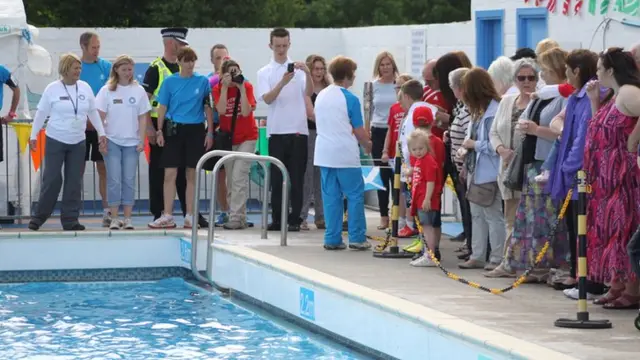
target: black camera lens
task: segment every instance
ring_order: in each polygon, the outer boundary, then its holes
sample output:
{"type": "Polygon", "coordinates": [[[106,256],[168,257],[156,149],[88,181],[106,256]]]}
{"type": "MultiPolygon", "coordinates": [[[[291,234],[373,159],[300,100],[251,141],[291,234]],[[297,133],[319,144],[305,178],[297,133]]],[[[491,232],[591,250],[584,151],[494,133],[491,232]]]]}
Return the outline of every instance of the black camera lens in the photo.
{"type": "Polygon", "coordinates": [[[237,74],[239,75],[233,75],[232,77],[232,81],[235,83],[242,84],[244,81],[244,76],[241,74],[237,74]]]}

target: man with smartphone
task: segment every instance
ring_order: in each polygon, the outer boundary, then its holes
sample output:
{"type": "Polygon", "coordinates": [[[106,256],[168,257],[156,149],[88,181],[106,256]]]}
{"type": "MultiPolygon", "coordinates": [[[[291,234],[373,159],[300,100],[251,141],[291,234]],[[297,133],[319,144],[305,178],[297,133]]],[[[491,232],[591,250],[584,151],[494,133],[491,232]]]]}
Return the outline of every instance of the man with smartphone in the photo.
{"type": "Polygon", "coordinates": [[[278,231],[283,226],[288,225],[288,231],[299,231],[301,221],[300,216],[303,200],[304,173],[306,168],[308,132],[305,98],[313,94],[313,83],[309,69],[304,62],[293,62],[288,57],[288,52],[290,45],[290,35],[287,29],[281,28],[276,28],[270,32],[270,48],[273,52],[273,57],[270,62],[257,72],[257,100],[268,104],[267,133],[269,137],[269,155],[281,160],[288,171],[291,184],[290,196],[291,210],[287,219],[281,219],[282,183],[282,175],[278,168],[272,167],[270,172],[272,188],[271,200],[272,212],[272,222],[267,229],[271,231],[278,231]]]}

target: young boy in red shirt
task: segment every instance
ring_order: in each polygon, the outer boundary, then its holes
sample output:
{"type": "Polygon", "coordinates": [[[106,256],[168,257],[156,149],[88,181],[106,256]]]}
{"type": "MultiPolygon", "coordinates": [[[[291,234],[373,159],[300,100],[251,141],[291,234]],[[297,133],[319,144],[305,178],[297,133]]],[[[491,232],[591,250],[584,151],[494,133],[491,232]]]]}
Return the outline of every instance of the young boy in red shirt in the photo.
{"type": "MultiPolygon", "coordinates": [[[[427,131],[418,128],[409,135],[408,143],[411,154],[412,169],[411,174],[411,186],[412,192],[411,215],[418,217],[422,226],[426,246],[433,251],[437,258],[439,258],[439,240],[436,229],[441,227],[440,202],[442,192],[441,179],[443,175],[442,166],[436,162],[434,149],[430,146],[430,139],[433,135],[427,131]]],[[[426,251],[422,256],[412,261],[410,265],[420,267],[433,267],[437,266],[426,251]]]]}

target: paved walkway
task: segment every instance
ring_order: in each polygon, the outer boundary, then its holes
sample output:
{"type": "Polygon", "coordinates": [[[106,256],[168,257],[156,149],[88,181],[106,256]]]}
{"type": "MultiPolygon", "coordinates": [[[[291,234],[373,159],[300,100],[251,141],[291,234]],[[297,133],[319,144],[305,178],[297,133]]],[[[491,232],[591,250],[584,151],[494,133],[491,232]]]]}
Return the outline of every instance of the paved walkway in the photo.
{"type": "MultiPolygon", "coordinates": [[[[636,359],[640,351],[640,332],[634,328],[633,321],[639,312],[631,310],[619,311],[606,310],[590,304],[589,309],[593,319],[608,319],[613,322],[615,328],[608,330],[574,330],[554,327],[553,322],[560,317],[575,317],[577,303],[545,285],[525,285],[501,296],[485,293],[449,279],[438,268],[414,268],[408,265],[408,260],[374,258],[370,252],[341,251],[337,252],[324,251],[321,245],[323,233],[317,230],[289,234],[289,247],[279,247],[279,233],[269,232],[269,240],[260,240],[259,228],[234,232],[221,230],[215,233],[227,242],[250,246],[260,251],[420,304],[453,315],[482,326],[530,341],[585,360],[622,359],[636,359]]],[[[485,279],[478,270],[459,270],[455,267],[458,261],[453,251],[460,244],[443,239],[441,246],[444,266],[460,275],[489,287],[504,287],[510,284],[509,279],[485,279]]],[[[376,213],[368,212],[369,235],[383,233],[375,229],[377,222],[376,213]]]]}
{"type": "MultiPolygon", "coordinates": [[[[594,305],[588,306],[593,319],[608,319],[613,322],[615,328],[608,330],[573,330],[553,327],[553,321],[560,317],[574,317],[577,309],[577,303],[564,297],[562,293],[543,285],[526,285],[500,296],[485,293],[448,279],[438,268],[413,268],[408,265],[408,260],[374,258],[370,252],[341,251],[337,252],[327,252],[321,247],[323,232],[316,230],[289,234],[289,247],[280,247],[279,232],[270,232],[267,240],[260,239],[260,215],[251,215],[250,220],[256,222],[256,228],[239,231],[227,231],[217,227],[216,234],[226,242],[252,247],[258,250],[344,279],[368,287],[459,317],[470,322],[554,349],[584,360],[627,359],[637,358],[640,351],[640,332],[635,329],[633,321],[639,312],[633,310],[617,311],[607,311],[594,305]]],[[[509,279],[485,279],[478,270],[460,270],[456,268],[457,261],[453,251],[460,244],[444,239],[441,245],[444,266],[458,274],[489,287],[501,288],[509,285],[509,279]]],[[[382,235],[382,231],[376,230],[377,214],[368,210],[369,235],[382,235]]],[[[81,222],[90,230],[102,230],[99,218],[82,218],[81,222]]],[[[54,217],[40,231],[60,231],[58,219],[54,217]]],[[[136,229],[146,229],[145,224],[152,219],[146,217],[134,217],[136,229]]],[[[5,226],[5,232],[24,231],[26,224],[5,226]]]]}

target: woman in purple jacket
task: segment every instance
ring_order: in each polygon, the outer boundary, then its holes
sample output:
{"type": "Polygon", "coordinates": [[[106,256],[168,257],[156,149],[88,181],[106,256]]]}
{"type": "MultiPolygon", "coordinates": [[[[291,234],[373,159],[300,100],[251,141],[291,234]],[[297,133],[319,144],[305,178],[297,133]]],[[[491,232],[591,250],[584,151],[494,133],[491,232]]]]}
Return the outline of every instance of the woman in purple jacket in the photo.
{"type": "Polygon", "coordinates": [[[567,57],[566,66],[567,81],[577,90],[569,97],[565,111],[564,127],[557,152],[557,156],[552,167],[547,189],[551,194],[553,200],[561,206],[569,190],[573,188],[574,192],[565,217],[569,235],[570,251],[570,276],[561,283],[554,284],[554,288],[560,290],[574,287],[576,283],[576,266],[577,252],[576,248],[577,232],[577,189],[575,179],[577,173],[583,166],[583,159],[585,148],[585,140],[588,123],[592,116],[590,100],[586,94],[586,83],[596,77],[598,55],[590,50],[581,49],[572,51],[567,57]]]}

